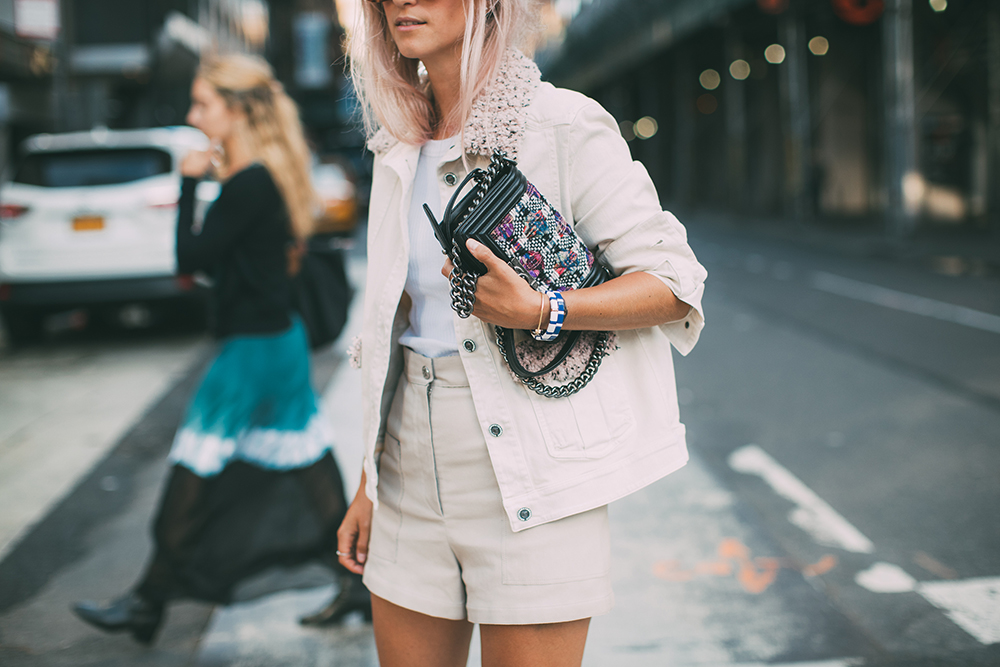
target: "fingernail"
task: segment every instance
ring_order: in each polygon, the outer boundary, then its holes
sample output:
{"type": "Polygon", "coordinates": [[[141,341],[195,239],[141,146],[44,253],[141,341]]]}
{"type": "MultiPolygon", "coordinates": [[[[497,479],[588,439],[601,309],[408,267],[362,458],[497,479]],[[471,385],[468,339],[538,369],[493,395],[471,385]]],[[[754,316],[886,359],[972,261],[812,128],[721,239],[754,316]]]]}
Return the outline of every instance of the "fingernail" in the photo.
{"type": "Polygon", "coordinates": [[[471,250],[476,250],[481,244],[475,240],[473,239],[468,239],[467,243],[467,247],[471,250]]]}
{"type": "Polygon", "coordinates": [[[357,561],[362,564],[366,562],[366,554],[364,553],[358,553],[357,556],[357,561]]]}

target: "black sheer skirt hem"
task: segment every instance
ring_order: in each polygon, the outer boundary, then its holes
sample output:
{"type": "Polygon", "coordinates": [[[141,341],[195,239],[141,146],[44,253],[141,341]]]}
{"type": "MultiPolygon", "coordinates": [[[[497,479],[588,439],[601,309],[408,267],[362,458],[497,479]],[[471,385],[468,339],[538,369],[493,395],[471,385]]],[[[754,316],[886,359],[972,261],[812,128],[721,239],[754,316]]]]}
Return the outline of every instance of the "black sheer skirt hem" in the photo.
{"type": "Polygon", "coordinates": [[[335,556],[337,530],[347,509],[341,474],[332,453],[328,451],[312,465],[285,471],[269,470],[241,461],[230,463],[218,476],[201,477],[180,464],[170,470],[153,527],[154,554],[135,592],[151,601],[191,599],[228,605],[238,584],[270,568],[297,566],[316,561],[340,571],[335,556]]]}

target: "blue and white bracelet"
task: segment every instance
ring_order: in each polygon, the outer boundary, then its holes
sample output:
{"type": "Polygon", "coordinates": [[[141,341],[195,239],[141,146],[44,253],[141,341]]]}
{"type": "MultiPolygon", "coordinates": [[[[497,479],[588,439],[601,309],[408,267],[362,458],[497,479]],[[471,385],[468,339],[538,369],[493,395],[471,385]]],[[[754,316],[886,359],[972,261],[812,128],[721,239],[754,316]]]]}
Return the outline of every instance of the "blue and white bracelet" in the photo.
{"type": "Polygon", "coordinates": [[[536,340],[543,341],[552,341],[556,339],[561,331],[565,317],[566,311],[564,298],[560,292],[556,291],[546,291],[545,296],[549,299],[550,305],[550,317],[545,331],[536,330],[530,333],[536,340]]]}

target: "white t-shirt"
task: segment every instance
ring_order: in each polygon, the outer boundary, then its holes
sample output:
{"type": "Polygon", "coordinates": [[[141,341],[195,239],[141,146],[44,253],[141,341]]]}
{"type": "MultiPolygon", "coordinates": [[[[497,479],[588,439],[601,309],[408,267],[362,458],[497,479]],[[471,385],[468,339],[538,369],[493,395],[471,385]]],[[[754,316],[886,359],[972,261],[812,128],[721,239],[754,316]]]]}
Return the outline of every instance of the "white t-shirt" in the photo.
{"type": "Polygon", "coordinates": [[[426,203],[437,219],[441,220],[444,204],[440,199],[437,177],[437,168],[441,159],[459,138],[456,136],[448,139],[428,141],[422,146],[416,170],[408,219],[410,246],[407,277],[405,288],[412,302],[409,314],[409,327],[400,338],[400,343],[425,356],[435,358],[458,354],[458,347],[454,329],[449,280],[440,273],[446,258],[433,232],[433,228],[421,206],[426,203]]]}

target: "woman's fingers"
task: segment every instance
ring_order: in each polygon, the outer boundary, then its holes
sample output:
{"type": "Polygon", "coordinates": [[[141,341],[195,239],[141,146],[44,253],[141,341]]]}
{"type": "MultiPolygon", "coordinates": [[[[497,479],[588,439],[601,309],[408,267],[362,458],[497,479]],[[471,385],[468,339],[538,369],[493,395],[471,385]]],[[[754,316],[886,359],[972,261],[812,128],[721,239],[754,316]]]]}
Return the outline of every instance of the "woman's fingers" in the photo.
{"type": "Polygon", "coordinates": [[[369,521],[359,521],[359,529],[356,546],[356,560],[362,568],[367,559],[371,525],[369,521]]]}
{"type": "Polygon", "coordinates": [[[355,558],[355,550],[357,542],[358,531],[356,529],[356,523],[352,526],[348,526],[349,517],[345,517],[345,521],[338,530],[337,535],[338,540],[337,549],[338,559],[339,563],[349,571],[357,574],[361,574],[363,570],[357,562],[355,558]]]}
{"type": "Polygon", "coordinates": [[[338,561],[347,569],[356,574],[362,574],[367,556],[370,531],[372,504],[365,498],[361,500],[356,498],[349,508],[341,525],[337,532],[338,547],[338,561]]]}
{"type": "MultiPolygon", "coordinates": [[[[487,322],[507,327],[524,328],[522,320],[526,321],[524,313],[530,311],[537,314],[538,295],[505,261],[495,255],[485,244],[469,239],[466,244],[471,254],[486,267],[487,272],[478,278],[473,314],[487,322]]],[[[450,258],[445,261],[441,271],[442,275],[450,279],[455,267],[450,258]]]]}

